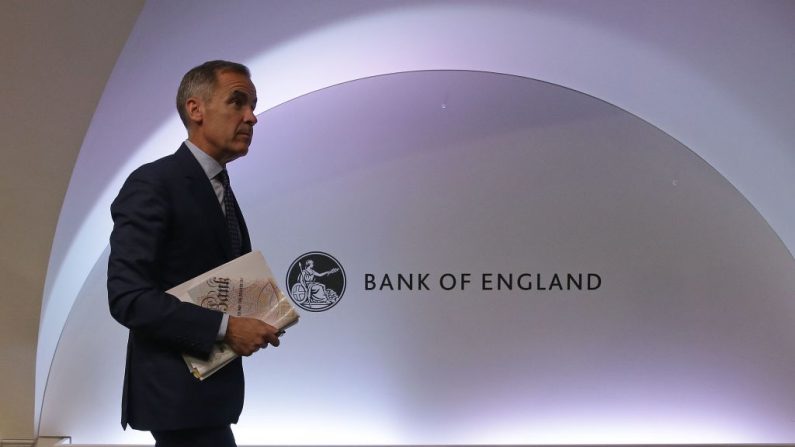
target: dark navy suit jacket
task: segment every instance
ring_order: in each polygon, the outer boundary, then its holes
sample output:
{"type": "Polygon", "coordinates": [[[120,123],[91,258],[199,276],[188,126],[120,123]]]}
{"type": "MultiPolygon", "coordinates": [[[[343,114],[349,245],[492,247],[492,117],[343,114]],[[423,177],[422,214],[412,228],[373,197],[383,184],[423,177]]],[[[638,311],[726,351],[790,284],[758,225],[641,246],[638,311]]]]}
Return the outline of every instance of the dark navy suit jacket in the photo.
{"type": "MultiPolygon", "coordinates": [[[[168,430],[226,425],[237,421],[243,406],[244,383],[241,359],[237,359],[204,381],[200,381],[192,376],[181,356],[183,352],[207,357],[215,341],[222,318],[222,313],[180,301],[164,291],[232,259],[232,250],[221,206],[209,180],[196,159],[183,144],[176,153],[140,167],[129,176],[111,207],[114,226],[110,241],[110,255],[108,269],[108,288],[110,311],[114,318],[129,329],[122,404],[122,425],[144,430],[168,430]]],[[[243,253],[251,251],[250,239],[239,207],[235,204],[243,238],[243,253]]]]}

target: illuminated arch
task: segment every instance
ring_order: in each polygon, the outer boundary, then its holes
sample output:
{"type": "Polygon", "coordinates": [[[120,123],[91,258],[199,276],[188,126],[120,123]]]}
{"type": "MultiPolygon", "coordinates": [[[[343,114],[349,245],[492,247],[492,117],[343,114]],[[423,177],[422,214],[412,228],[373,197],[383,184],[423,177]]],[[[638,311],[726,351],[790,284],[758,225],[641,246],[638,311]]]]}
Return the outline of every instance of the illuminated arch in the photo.
{"type": "MultiPolygon", "coordinates": [[[[682,59],[662,42],[648,42],[598,19],[590,19],[570,5],[475,2],[460,4],[443,2],[390,4],[351,14],[283,41],[259,40],[260,31],[251,28],[233,42],[219,41],[215,35],[193,36],[193,47],[171,35],[177,31],[164,27],[189,13],[192,25],[214,27],[220,20],[232,23],[233,16],[218,17],[218,6],[209,2],[188,12],[172,10],[168,4],[147,4],[114,71],[84,141],[64,203],[55,238],[43,298],[36,367],[36,420],[40,413],[46,379],[60,333],[80,287],[105,246],[110,229],[108,206],[128,172],[140,163],[172,151],[184,132],[170,104],[147,92],[136,74],[156,71],[142,66],[148,61],[173,60],[178,49],[180,60],[191,64],[223,54],[248,55],[239,59],[251,66],[255,83],[261,88],[264,110],[316,89],[368,76],[425,69],[478,70],[514,74],[562,85],[608,101],[652,123],[685,144],[721,172],[758,209],[792,252],[795,246],[795,209],[779,201],[779,191],[795,191],[795,164],[786,144],[790,135],[756,115],[749,101],[731,90],[732,85],[707,73],[696,59],[682,59]],[[156,129],[128,121],[121,130],[114,118],[136,98],[152,107],[151,113],[168,118],[156,129]],[[98,164],[112,170],[99,185],[89,175],[98,164]],[[757,151],[749,154],[749,144],[757,151]]],[[[301,15],[269,10],[267,5],[256,5],[246,13],[267,24],[281,13],[301,24],[301,15]]],[[[679,14],[706,14],[711,5],[679,5],[690,10],[679,14]]],[[[183,64],[176,63],[163,83],[172,82],[176,73],[184,72],[183,64]]],[[[603,3],[601,8],[618,11],[627,7],[625,3],[603,3]]],[[[677,12],[659,11],[661,23],[675,19],[677,12]]],[[[778,39],[777,29],[767,29],[770,40],[778,39]]],[[[739,17],[760,5],[748,5],[749,11],[734,11],[739,17]]]]}

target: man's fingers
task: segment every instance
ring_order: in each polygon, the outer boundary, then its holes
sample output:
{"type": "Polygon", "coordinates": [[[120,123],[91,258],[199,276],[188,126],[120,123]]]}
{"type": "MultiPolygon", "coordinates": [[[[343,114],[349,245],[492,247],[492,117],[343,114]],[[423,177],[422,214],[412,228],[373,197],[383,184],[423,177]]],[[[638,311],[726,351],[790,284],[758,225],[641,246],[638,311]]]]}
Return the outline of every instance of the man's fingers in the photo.
{"type": "Polygon", "coordinates": [[[260,344],[260,348],[265,349],[268,345],[268,344],[272,345],[275,347],[279,346],[280,342],[279,338],[274,334],[269,333],[262,336],[262,343],[260,344]]]}
{"type": "Polygon", "coordinates": [[[257,319],[245,317],[236,317],[232,316],[229,321],[229,325],[227,329],[226,340],[235,352],[241,355],[248,356],[262,349],[266,348],[268,344],[278,346],[280,343],[278,336],[278,329],[257,319]]]}

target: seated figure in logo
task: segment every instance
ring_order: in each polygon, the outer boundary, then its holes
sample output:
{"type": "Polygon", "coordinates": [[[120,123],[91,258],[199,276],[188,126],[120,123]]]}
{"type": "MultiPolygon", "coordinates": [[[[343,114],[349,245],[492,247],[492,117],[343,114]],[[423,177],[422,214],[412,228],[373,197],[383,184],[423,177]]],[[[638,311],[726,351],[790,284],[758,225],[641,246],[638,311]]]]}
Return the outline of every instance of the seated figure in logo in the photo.
{"type": "MultiPolygon", "coordinates": [[[[314,270],[314,260],[308,259],[305,266],[301,270],[299,278],[301,286],[304,292],[304,298],[303,302],[310,303],[327,303],[335,301],[339,295],[333,290],[328,288],[323,284],[315,281],[315,277],[321,277],[338,272],[339,268],[333,268],[325,272],[319,273],[314,270]]],[[[297,289],[298,284],[295,285],[297,289]]]]}

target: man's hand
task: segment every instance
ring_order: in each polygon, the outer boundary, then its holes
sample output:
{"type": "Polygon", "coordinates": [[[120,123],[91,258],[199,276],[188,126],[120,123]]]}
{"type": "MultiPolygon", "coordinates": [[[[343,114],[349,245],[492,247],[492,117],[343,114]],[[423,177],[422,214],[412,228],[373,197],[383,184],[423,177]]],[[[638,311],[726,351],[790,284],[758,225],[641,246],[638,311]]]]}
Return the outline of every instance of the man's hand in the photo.
{"type": "Polygon", "coordinates": [[[230,316],[224,341],[228,344],[235,353],[242,356],[248,356],[260,349],[264,349],[269,343],[275,347],[280,345],[278,330],[274,327],[255,318],[239,317],[230,316]]]}

